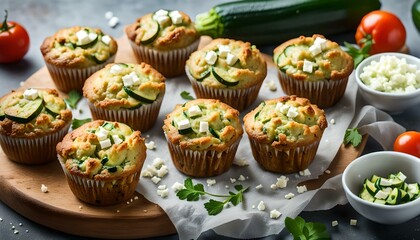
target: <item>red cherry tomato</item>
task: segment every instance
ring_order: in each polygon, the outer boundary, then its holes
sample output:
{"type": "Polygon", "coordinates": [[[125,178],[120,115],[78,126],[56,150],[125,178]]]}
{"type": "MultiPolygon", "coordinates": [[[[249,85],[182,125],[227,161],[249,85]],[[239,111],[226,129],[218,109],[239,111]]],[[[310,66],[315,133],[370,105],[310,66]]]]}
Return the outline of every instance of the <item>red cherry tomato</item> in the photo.
{"type": "Polygon", "coordinates": [[[394,143],[394,151],[402,152],[410,154],[416,156],[420,158],[420,132],[412,131],[408,131],[399,135],[396,139],[394,143]]]}
{"type": "Polygon", "coordinates": [[[15,22],[7,21],[7,10],[6,12],[5,19],[0,25],[0,63],[11,63],[16,62],[23,58],[27,52],[29,48],[30,41],[29,36],[26,30],[19,24],[15,22]]]}
{"type": "Polygon", "coordinates": [[[361,48],[369,42],[372,46],[369,53],[374,54],[384,52],[396,52],[400,50],[405,45],[406,39],[406,31],[404,26],[400,19],[395,15],[389,12],[384,11],[380,10],[376,10],[369,13],[363,17],[357,29],[355,37],[357,43],[361,48]]]}

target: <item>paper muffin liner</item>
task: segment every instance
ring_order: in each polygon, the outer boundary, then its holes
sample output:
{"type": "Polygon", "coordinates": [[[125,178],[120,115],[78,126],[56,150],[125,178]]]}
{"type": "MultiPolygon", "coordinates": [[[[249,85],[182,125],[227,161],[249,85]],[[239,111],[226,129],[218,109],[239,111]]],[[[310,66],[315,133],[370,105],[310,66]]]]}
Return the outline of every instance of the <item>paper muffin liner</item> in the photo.
{"type": "Polygon", "coordinates": [[[88,103],[92,116],[93,120],[104,120],[120,122],[124,123],[136,130],[143,132],[151,129],[154,125],[158,116],[163,99],[163,93],[153,103],[149,104],[144,104],[140,107],[136,109],[119,109],[111,110],[97,107],[92,103],[88,101],[88,103]]]}
{"type": "Polygon", "coordinates": [[[89,67],[83,68],[72,68],[59,66],[49,63],[45,61],[48,70],[58,90],[67,93],[71,91],[71,90],[75,90],[81,92],[84,85],[86,79],[91,75],[97,71],[103,68],[108,64],[114,62],[116,54],[115,54],[106,61],[106,62],[101,64],[89,67]]]}
{"type": "Polygon", "coordinates": [[[170,152],[172,160],[176,168],[181,172],[189,176],[196,177],[209,177],[219,175],[227,171],[231,166],[234,160],[235,155],[240,142],[240,138],[226,149],[223,151],[208,150],[200,151],[196,151],[188,149],[184,149],[168,140],[168,145],[170,152]]]}
{"type": "Polygon", "coordinates": [[[299,97],[303,97],[309,99],[311,103],[316,104],[319,108],[331,107],[341,99],[345,92],[348,80],[348,76],[339,80],[331,80],[313,81],[315,82],[297,80],[289,76],[285,73],[279,70],[278,69],[278,73],[281,86],[284,92],[289,95],[295,95],[299,97]]]}
{"type": "Polygon", "coordinates": [[[113,205],[119,203],[124,202],[130,199],[133,195],[136,190],[137,185],[139,181],[140,171],[135,172],[132,174],[125,176],[121,178],[110,180],[98,180],[90,179],[83,177],[71,174],[67,169],[64,162],[62,157],[59,155],[57,155],[61,166],[66,177],[69,186],[74,195],[79,199],[84,202],[95,205],[113,205]]]}
{"type": "Polygon", "coordinates": [[[262,82],[249,88],[243,89],[214,88],[208,87],[202,84],[192,77],[188,70],[185,71],[191,83],[193,89],[197,98],[217,99],[225,103],[239,111],[243,110],[254,102],[258,96],[258,94],[262,84],[262,82]]]}
{"type": "Polygon", "coordinates": [[[6,156],[11,160],[18,163],[30,165],[43,164],[52,161],[56,159],[56,147],[57,143],[61,141],[67,133],[70,127],[70,122],[60,130],[51,134],[35,138],[18,138],[9,136],[1,135],[0,133],[0,144],[6,156]]]}
{"type": "Polygon", "coordinates": [[[286,174],[293,173],[307,169],[308,167],[315,157],[320,141],[320,140],[314,142],[308,145],[286,150],[280,150],[273,147],[269,144],[264,143],[260,143],[256,140],[249,138],[252,151],[255,160],[265,169],[269,171],[279,173],[286,174]]]}
{"type": "Polygon", "coordinates": [[[191,53],[197,50],[199,44],[199,40],[197,40],[188,46],[184,48],[176,49],[165,51],[159,51],[146,46],[138,45],[134,41],[129,40],[131,46],[133,50],[135,56],[138,62],[144,62],[149,64],[159,72],[166,77],[174,77],[183,74],[184,70],[185,64],[191,53]]]}

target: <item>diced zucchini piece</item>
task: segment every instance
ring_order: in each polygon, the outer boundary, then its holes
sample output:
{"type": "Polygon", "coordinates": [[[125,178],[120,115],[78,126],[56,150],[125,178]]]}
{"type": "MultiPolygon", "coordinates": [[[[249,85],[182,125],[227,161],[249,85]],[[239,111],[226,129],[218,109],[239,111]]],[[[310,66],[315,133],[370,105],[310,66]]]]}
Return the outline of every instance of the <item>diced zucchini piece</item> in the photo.
{"type": "Polygon", "coordinates": [[[379,190],[375,185],[375,184],[370,181],[371,180],[366,179],[365,182],[365,187],[369,193],[373,196],[375,196],[375,195],[379,190]]]}
{"type": "Polygon", "coordinates": [[[401,189],[397,189],[400,191],[401,197],[401,202],[404,203],[409,201],[410,199],[410,195],[405,191],[401,189]]]}
{"type": "Polygon", "coordinates": [[[188,134],[194,132],[192,128],[190,127],[191,128],[182,129],[178,129],[179,134],[186,135],[184,134],[188,134]]]}
{"type": "Polygon", "coordinates": [[[124,91],[131,97],[135,99],[144,103],[149,104],[153,103],[157,98],[159,94],[159,93],[152,92],[140,91],[139,90],[124,86],[123,87],[124,91]]]}
{"type": "Polygon", "coordinates": [[[401,193],[398,188],[394,188],[386,200],[386,203],[389,205],[395,205],[400,203],[401,201],[401,193]]]}
{"type": "Polygon", "coordinates": [[[141,39],[141,44],[146,45],[150,44],[151,43],[158,37],[160,29],[160,25],[159,24],[156,20],[152,19],[151,21],[144,21],[146,22],[141,24],[148,24],[146,25],[142,25],[141,27],[148,30],[146,32],[141,39]]]}
{"type": "Polygon", "coordinates": [[[115,128],[114,124],[113,124],[109,122],[104,122],[106,123],[103,123],[102,127],[109,131],[110,131],[115,128]]]}
{"type": "Polygon", "coordinates": [[[211,127],[209,127],[209,132],[216,138],[220,138],[220,136],[219,132],[214,129],[211,127]]]}
{"type": "Polygon", "coordinates": [[[234,79],[230,76],[229,75],[228,71],[217,68],[212,67],[212,74],[215,78],[218,81],[223,84],[227,86],[236,86],[239,82],[239,80],[235,79],[234,79]]]}
{"type": "Polygon", "coordinates": [[[12,106],[4,110],[5,117],[6,117],[13,121],[20,123],[27,123],[36,118],[41,112],[44,106],[43,105],[43,99],[39,97],[37,99],[29,101],[22,101],[22,104],[18,104],[14,106],[12,106]]]}
{"type": "Polygon", "coordinates": [[[196,74],[190,71],[191,76],[196,80],[200,82],[204,80],[208,75],[209,77],[210,71],[211,73],[210,69],[206,69],[206,70],[199,74],[196,74]]]}
{"type": "Polygon", "coordinates": [[[384,205],[386,204],[386,200],[380,199],[376,199],[372,202],[384,205]]]}
{"type": "Polygon", "coordinates": [[[359,193],[359,197],[365,200],[370,202],[374,202],[375,198],[368,192],[366,188],[363,188],[360,194],[359,193]]]}

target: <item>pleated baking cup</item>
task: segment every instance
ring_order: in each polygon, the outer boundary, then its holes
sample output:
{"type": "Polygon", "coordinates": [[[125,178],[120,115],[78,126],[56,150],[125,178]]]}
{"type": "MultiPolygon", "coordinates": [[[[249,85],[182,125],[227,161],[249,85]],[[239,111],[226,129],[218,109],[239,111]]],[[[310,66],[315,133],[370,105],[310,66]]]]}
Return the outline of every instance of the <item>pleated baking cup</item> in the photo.
{"type": "Polygon", "coordinates": [[[134,172],[134,173],[124,177],[112,180],[98,180],[90,179],[71,174],[66,168],[62,158],[58,156],[61,165],[66,177],[69,186],[73,194],[80,200],[87,203],[95,205],[113,205],[119,203],[124,202],[130,199],[133,195],[136,190],[137,185],[139,181],[140,171],[134,172]]]}
{"type": "Polygon", "coordinates": [[[285,73],[279,70],[278,69],[278,73],[281,86],[284,92],[289,95],[294,95],[305,98],[309,99],[312,104],[316,104],[319,108],[331,107],[341,99],[345,92],[349,76],[339,80],[334,80],[308,81],[297,80],[289,76],[285,73]]]}
{"type": "Polygon", "coordinates": [[[254,102],[258,96],[258,94],[262,84],[262,82],[249,88],[240,89],[220,88],[212,88],[204,85],[196,80],[190,75],[189,71],[186,71],[188,77],[191,83],[193,89],[197,98],[217,99],[225,103],[239,111],[243,110],[254,102]]]}
{"type": "Polygon", "coordinates": [[[189,176],[196,177],[207,177],[216,176],[221,174],[227,171],[231,166],[233,162],[240,141],[240,137],[236,142],[223,151],[208,150],[200,151],[196,151],[188,149],[183,149],[178,145],[174,144],[170,141],[168,141],[168,145],[170,152],[172,160],[176,168],[181,172],[189,176]]]}
{"type": "Polygon", "coordinates": [[[112,110],[96,107],[93,103],[89,102],[88,103],[92,116],[93,120],[105,120],[112,121],[121,122],[126,124],[132,128],[139,131],[144,132],[152,128],[154,125],[158,116],[163,99],[163,93],[153,103],[149,104],[144,104],[140,107],[135,109],[118,109],[112,110]]]}
{"type": "Polygon", "coordinates": [[[59,66],[49,63],[45,61],[46,65],[51,77],[57,88],[59,90],[66,93],[70,92],[71,90],[75,90],[81,92],[85,82],[85,80],[97,71],[103,68],[108,64],[114,62],[115,58],[115,53],[114,56],[110,57],[106,62],[101,64],[89,67],[83,68],[72,68],[59,66]]]}
{"type": "Polygon", "coordinates": [[[130,40],[130,44],[132,48],[136,58],[139,63],[144,62],[149,64],[155,69],[166,77],[173,77],[178,76],[184,73],[184,68],[185,64],[191,53],[197,50],[199,44],[199,40],[197,40],[188,46],[184,48],[176,49],[165,51],[159,51],[143,45],[138,45],[130,40]]]}
{"type": "Polygon", "coordinates": [[[280,150],[273,147],[269,144],[261,143],[251,138],[249,138],[253,156],[256,161],[266,170],[273,172],[285,174],[293,173],[297,172],[302,171],[308,168],[308,167],[315,157],[320,141],[316,141],[308,145],[286,150],[280,150]]]}
{"type": "Polygon", "coordinates": [[[0,133],[0,143],[3,150],[6,156],[11,160],[18,163],[30,165],[43,164],[52,161],[56,159],[56,147],[57,143],[61,141],[68,132],[71,121],[67,125],[57,132],[40,137],[34,138],[20,138],[2,135],[0,133]]]}

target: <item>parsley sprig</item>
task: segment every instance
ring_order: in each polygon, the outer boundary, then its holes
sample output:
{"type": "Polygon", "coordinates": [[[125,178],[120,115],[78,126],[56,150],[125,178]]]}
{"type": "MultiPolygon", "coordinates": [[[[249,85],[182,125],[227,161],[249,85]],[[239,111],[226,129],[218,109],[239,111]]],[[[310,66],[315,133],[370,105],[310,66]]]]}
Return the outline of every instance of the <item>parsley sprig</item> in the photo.
{"type": "Polygon", "coordinates": [[[350,143],[354,146],[352,147],[356,147],[361,143],[362,139],[362,135],[359,133],[357,128],[351,128],[346,130],[343,142],[346,145],[350,143]]]}
{"type": "Polygon", "coordinates": [[[78,103],[82,97],[80,93],[74,90],[73,90],[68,93],[68,98],[64,99],[64,100],[72,109],[76,109],[78,103]]]}
{"type": "Polygon", "coordinates": [[[220,198],[226,198],[222,201],[218,201],[211,199],[203,205],[207,211],[209,215],[216,215],[220,213],[223,209],[226,204],[230,202],[235,206],[243,201],[243,193],[249,188],[245,188],[241,185],[235,185],[234,187],[237,192],[238,193],[230,192],[229,191],[229,195],[222,195],[210,193],[205,191],[203,185],[199,183],[194,185],[191,178],[187,178],[184,182],[184,189],[178,191],[177,195],[181,200],[194,201],[198,201],[200,196],[207,195],[220,198]]]}
{"type": "Polygon", "coordinates": [[[186,100],[194,100],[195,98],[191,96],[189,92],[185,91],[182,91],[180,94],[181,97],[186,100]]]}
{"type": "Polygon", "coordinates": [[[371,38],[367,37],[360,42],[363,43],[363,47],[361,48],[356,47],[350,43],[344,42],[345,47],[347,48],[346,52],[353,57],[354,63],[354,68],[355,68],[366,58],[370,56],[369,52],[372,46],[373,42],[373,41],[371,38]]]}
{"type": "Polygon", "coordinates": [[[91,118],[88,118],[84,119],[73,119],[72,122],[72,128],[73,130],[83,125],[84,123],[91,122],[92,120],[91,118]]]}
{"type": "Polygon", "coordinates": [[[290,218],[291,217],[286,217],[285,221],[285,225],[288,231],[293,235],[294,239],[305,240],[325,240],[330,239],[329,233],[327,232],[326,227],[324,224],[316,222],[306,222],[303,218],[298,216],[294,219],[290,218]]]}

